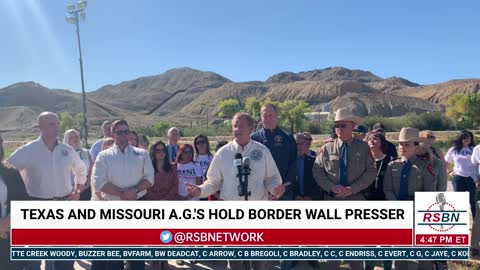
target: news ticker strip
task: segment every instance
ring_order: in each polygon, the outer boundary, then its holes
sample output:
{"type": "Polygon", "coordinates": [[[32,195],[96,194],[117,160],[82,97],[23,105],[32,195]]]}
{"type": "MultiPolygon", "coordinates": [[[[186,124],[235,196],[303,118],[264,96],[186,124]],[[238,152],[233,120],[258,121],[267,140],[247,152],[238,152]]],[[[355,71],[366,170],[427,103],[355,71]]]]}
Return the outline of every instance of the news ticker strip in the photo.
{"type": "Polygon", "coordinates": [[[53,247],[11,247],[11,260],[134,260],[258,260],[469,260],[469,248],[431,248],[411,247],[399,248],[377,247],[344,247],[340,248],[324,247],[188,247],[152,248],[140,247],[136,248],[124,247],[77,247],[73,248],[53,247]]]}

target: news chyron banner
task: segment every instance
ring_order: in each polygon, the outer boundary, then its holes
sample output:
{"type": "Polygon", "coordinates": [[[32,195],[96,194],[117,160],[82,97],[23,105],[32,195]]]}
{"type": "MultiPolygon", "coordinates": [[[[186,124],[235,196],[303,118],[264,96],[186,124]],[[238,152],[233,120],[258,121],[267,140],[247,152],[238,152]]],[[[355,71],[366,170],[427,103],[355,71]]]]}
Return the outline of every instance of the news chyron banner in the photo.
{"type": "Polygon", "coordinates": [[[468,214],[468,195],[461,193],[442,193],[443,199],[435,193],[416,194],[416,198],[423,201],[418,211],[414,209],[414,201],[128,201],[12,201],[11,222],[11,260],[36,260],[40,259],[57,260],[73,259],[104,260],[156,260],[175,259],[198,260],[354,260],[461,260],[468,259],[468,242],[469,220],[465,218],[468,214]],[[416,242],[423,241],[428,242],[427,238],[416,238],[421,237],[446,237],[427,247],[414,246],[416,242]],[[443,221],[443,215],[452,211],[466,211],[454,217],[456,223],[443,221]],[[430,213],[430,216],[421,216],[425,221],[419,222],[419,213],[430,213]],[[454,210],[447,207],[447,203],[454,205],[454,210]],[[430,231],[430,226],[441,229],[430,231]],[[432,203],[443,209],[438,211],[432,203]],[[460,241],[455,237],[466,237],[460,241]],[[467,200],[460,199],[464,194],[467,200]],[[456,226],[449,229],[444,226],[456,226]]]}

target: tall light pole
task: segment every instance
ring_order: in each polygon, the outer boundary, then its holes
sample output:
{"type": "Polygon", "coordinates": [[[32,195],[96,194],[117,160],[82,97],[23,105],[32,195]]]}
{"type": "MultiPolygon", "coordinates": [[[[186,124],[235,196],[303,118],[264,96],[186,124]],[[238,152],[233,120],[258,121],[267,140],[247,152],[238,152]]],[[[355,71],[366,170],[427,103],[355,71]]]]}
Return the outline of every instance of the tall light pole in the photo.
{"type": "Polygon", "coordinates": [[[80,71],[81,79],[83,111],[83,128],[84,134],[83,139],[85,148],[88,148],[88,137],[87,118],[86,97],[84,83],[83,66],[80,36],[79,19],[85,20],[85,9],[87,5],[86,1],[81,0],[76,4],[70,4],[66,5],[67,13],[66,20],[68,23],[75,24],[76,26],[77,39],[78,45],[79,55],[80,71]]]}
{"type": "Polygon", "coordinates": [[[201,103],[203,104],[198,104],[201,106],[205,108],[206,108],[206,127],[208,130],[209,116],[209,108],[213,106],[214,106],[216,105],[201,103]]]}

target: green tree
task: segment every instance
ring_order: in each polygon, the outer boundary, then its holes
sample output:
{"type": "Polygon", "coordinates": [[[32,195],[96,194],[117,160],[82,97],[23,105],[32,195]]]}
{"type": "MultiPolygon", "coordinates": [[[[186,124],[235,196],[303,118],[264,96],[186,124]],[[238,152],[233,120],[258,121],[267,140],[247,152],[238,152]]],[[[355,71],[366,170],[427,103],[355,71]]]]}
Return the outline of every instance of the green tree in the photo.
{"type": "Polygon", "coordinates": [[[245,106],[245,111],[255,119],[259,119],[260,118],[260,114],[261,104],[259,100],[255,97],[249,97],[246,99],[245,106]]]}
{"type": "Polygon", "coordinates": [[[240,102],[236,99],[228,99],[221,102],[217,105],[217,109],[219,110],[218,116],[222,118],[229,118],[233,117],[233,115],[241,110],[240,102]]]}
{"type": "Polygon", "coordinates": [[[471,93],[466,95],[462,94],[457,94],[453,95],[448,99],[447,116],[451,118],[454,122],[458,128],[478,128],[480,125],[480,93],[471,93]]]}
{"type": "Polygon", "coordinates": [[[154,136],[158,136],[160,137],[167,136],[168,129],[176,125],[173,125],[175,124],[165,121],[161,121],[159,122],[153,126],[153,130],[154,136]]]}
{"type": "Polygon", "coordinates": [[[81,113],[77,113],[77,114],[73,116],[69,113],[67,112],[63,112],[59,114],[60,122],[60,130],[62,133],[70,129],[77,129],[75,130],[81,131],[83,126],[83,114],[81,113]]]}
{"type": "Polygon", "coordinates": [[[305,113],[309,112],[308,104],[304,101],[292,100],[288,100],[281,103],[280,102],[281,120],[283,125],[289,127],[291,133],[302,131],[304,122],[307,118],[306,119],[305,113]]]}

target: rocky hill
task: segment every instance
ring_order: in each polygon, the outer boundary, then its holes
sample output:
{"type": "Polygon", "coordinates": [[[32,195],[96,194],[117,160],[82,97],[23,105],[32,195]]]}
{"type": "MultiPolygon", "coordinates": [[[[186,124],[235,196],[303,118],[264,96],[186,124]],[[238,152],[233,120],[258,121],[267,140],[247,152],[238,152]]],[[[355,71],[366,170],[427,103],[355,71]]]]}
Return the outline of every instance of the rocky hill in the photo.
{"type": "Polygon", "coordinates": [[[454,94],[480,93],[480,79],[465,79],[463,80],[453,80],[443,83],[431,85],[414,87],[410,87],[394,91],[393,94],[401,96],[408,96],[420,98],[431,102],[446,105],[449,97],[454,94]]]}
{"type": "MultiPolygon", "coordinates": [[[[156,123],[160,118],[185,124],[183,121],[195,122],[207,116],[212,119],[217,115],[216,105],[224,99],[234,98],[243,103],[247,97],[253,96],[259,99],[268,98],[281,101],[295,99],[306,101],[314,111],[334,110],[341,107],[345,107],[362,116],[375,114],[389,117],[402,115],[408,112],[422,112],[444,110],[447,98],[454,93],[467,93],[480,92],[480,79],[456,80],[434,85],[419,85],[406,79],[395,77],[383,79],[368,71],[352,70],[340,67],[335,67],[297,73],[285,72],[273,75],[265,81],[243,82],[234,82],[218,74],[186,68],[173,69],[159,75],[138,78],[113,85],[107,85],[87,94],[87,106],[89,121],[95,126],[105,119],[117,119],[123,117],[145,124],[156,123]]],[[[22,129],[34,125],[36,116],[40,111],[46,111],[78,113],[82,111],[81,95],[67,90],[51,89],[33,82],[25,82],[11,85],[0,89],[0,124],[2,130],[22,129]]]]}
{"type": "Polygon", "coordinates": [[[231,81],[219,75],[211,72],[204,72],[188,68],[179,68],[170,70],[157,76],[144,77],[114,85],[107,85],[90,94],[91,98],[98,101],[102,100],[103,103],[129,111],[143,114],[166,115],[187,105],[199,96],[203,92],[212,88],[216,88],[231,81]]]}

